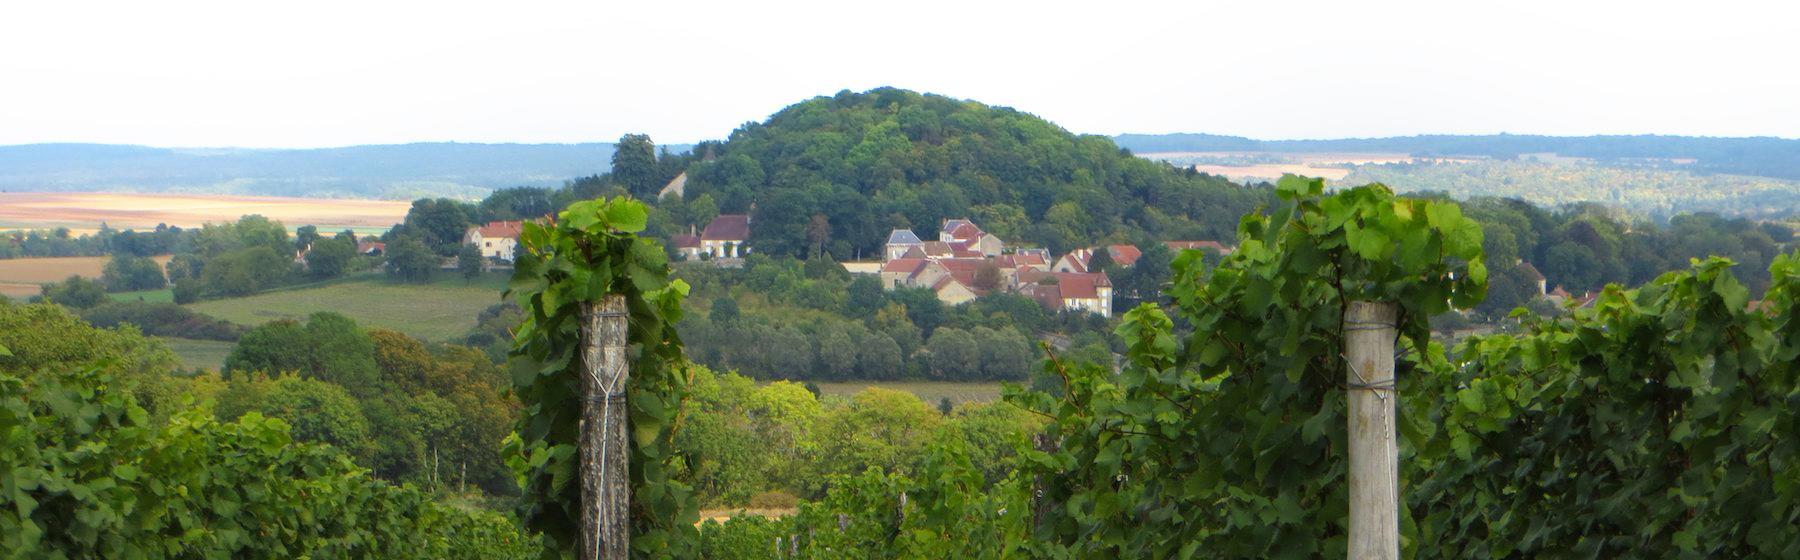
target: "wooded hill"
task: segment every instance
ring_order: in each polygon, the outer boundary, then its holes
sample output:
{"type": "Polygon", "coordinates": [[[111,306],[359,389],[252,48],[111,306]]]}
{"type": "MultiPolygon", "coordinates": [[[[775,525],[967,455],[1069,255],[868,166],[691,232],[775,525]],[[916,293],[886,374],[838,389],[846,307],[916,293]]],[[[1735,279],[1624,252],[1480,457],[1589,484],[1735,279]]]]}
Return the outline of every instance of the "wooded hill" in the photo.
{"type": "Polygon", "coordinates": [[[892,227],[934,232],[944,218],[972,218],[986,230],[1008,240],[1047,247],[1056,253],[1105,241],[1229,238],[1242,214],[1272,199],[1269,189],[1253,189],[1133,156],[1103,136],[1077,135],[1043,119],[1014,109],[891,88],[858,93],[846,91],[788,106],[764,122],[745,124],[721,144],[703,143],[693,150],[700,161],[688,167],[687,199],[707,198],[724,213],[745,212],[756,205],[752,242],[759,252],[800,256],[825,249],[841,260],[874,254],[892,227]]]}

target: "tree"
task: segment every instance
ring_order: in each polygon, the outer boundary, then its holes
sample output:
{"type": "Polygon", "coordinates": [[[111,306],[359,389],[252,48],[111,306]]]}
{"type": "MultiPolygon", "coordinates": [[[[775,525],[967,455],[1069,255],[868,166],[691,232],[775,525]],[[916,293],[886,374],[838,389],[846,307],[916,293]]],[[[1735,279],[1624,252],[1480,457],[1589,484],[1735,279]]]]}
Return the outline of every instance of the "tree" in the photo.
{"type": "Polygon", "coordinates": [[[148,258],[124,253],[114,255],[103,269],[103,281],[111,291],[159,290],[167,285],[162,266],[148,258]]]}
{"type": "Polygon", "coordinates": [[[963,381],[978,379],[980,375],[982,362],[981,350],[970,332],[952,327],[941,327],[932,334],[926,346],[930,354],[931,373],[935,379],[963,381]]]}
{"type": "Polygon", "coordinates": [[[191,253],[182,253],[174,255],[164,266],[168,283],[177,283],[185,279],[198,279],[202,272],[204,263],[198,255],[191,253]]]}
{"type": "Polygon", "coordinates": [[[862,338],[858,347],[857,359],[858,373],[866,378],[885,380],[898,379],[904,372],[900,346],[887,334],[871,331],[862,338]]]}
{"type": "Polygon", "coordinates": [[[49,283],[40,287],[41,296],[44,300],[59,304],[74,309],[84,309],[94,307],[106,301],[105,287],[99,282],[73,275],[59,283],[49,283]]]}
{"type": "Polygon", "coordinates": [[[321,239],[312,244],[312,249],[306,254],[307,272],[315,278],[334,278],[344,274],[355,255],[355,243],[341,235],[330,239],[321,239]]]}
{"type": "Polygon", "coordinates": [[[463,276],[466,282],[471,282],[482,274],[485,267],[484,258],[480,250],[471,244],[466,244],[459,250],[457,264],[459,273],[463,276]]]}
{"type": "Polygon", "coordinates": [[[826,328],[815,334],[815,364],[813,373],[835,379],[844,379],[853,377],[857,364],[857,347],[850,335],[843,329],[826,328]]]}
{"type": "Polygon", "coordinates": [[[405,218],[403,226],[404,236],[414,237],[431,251],[442,256],[451,256],[455,254],[472,222],[476,209],[465,203],[445,198],[435,199],[421,199],[414,201],[405,218]]]}
{"type": "Polygon", "coordinates": [[[625,134],[618,141],[611,159],[613,180],[624,186],[632,196],[642,199],[653,199],[656,193],[663,186],[657,182],[658,175],[655,147],[649,136],[641,134],[625,134]]]}
{"type": "Polygon", "coordinates": [[[805,232],[809,250],[809,257],[818,258],[824,253],[826,244],[830,241],[832,229],[831,224],[827,217],[821,213],[816,213],[809,219],[805,228],[805,232]]]}
{"type": "Polygon", "coordinates": [[[428,282],[432,274],[438,267],[438,257],[416,238],[405,236],[387,244],[385,256],[386,262],[385,267],[389,275],[410,282],[428,282]]]}
{"type": "Polygon", "coordinates": [[[1092,250],[1087,265],[1087,271],[1091,273],[1096,273],[1105,272],[1111,275],[1116,273],[1115,268],[1115,264],[1112,259],[1109,248],[1103,245],[1092,250]]]}
{"type": "Polygon", "coordinates": [[[710,313],[710,320],[721,325],[735,323],[739,316],[739,310],[736,300],[728,296],[714,299],[711,304],[710,313]]]}
{"type": "Polygon", "coordinates": [[[974,279],[974,288],[984,291],[989,292],[996,290],[1000,287],[1002,275],[998,265],[989,260],[981,263],[976,269],[974,279]]]}
{"type": "Polygon", "coordinates": [[[846,287],[845,316],[858,319],[871,317],[885,302],[885,294],[878,276],[872,275],[857,275],[846,287]]]}
{"type": "Polygon", "coordinates": [[[276,285],[282,281],[295,266],[290,256],[285,257],[266,246],[255,245],[216,256],[207,261],[201,276],[203,288],[208,292],[225,295],[247,295],[276,285]]]}
{"type": "Polygon", "coordinates": [[[295,233],[294,248],[299,251],[304,251],[321,237],[316,226],[312,225],[306,225],[297,229],[295,233]]]}

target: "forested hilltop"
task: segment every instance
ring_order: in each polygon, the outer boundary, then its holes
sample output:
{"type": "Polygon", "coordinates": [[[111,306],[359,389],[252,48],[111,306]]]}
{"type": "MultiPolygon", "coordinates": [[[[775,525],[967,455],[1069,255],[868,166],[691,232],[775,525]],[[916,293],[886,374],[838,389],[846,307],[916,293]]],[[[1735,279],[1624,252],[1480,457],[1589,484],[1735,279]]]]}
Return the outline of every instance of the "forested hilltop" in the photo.
{"type": "MultiPolygon", "coordinates": [[[[876,254],[891,228],[933,231],[945,218],[970,218],[995,235],[1060,252],[1105,241],[1123,242],[1139,239],[1215,239],[1229,236],[1239,216],[1272,198],[1268,189],[1247,189],[1224,180],[1133,157],[1104,136],[1077,135],[1040,118],[1014,109],[891,88],[858,93],[846,91],[788,106],[764,122],[745,124],[722,143],[703,143],[693,150],[700,160],[687,168],[686,199],[706,198],[722,213],[744,213],[756,205],[752,244],[764,254],[799,256],[822,249],[840,260],[876,254]],[[828,227],[810,226],[818,215],[828,227]]],[[[639,198],[652,198],[657,184],[630,189],[639,198]]]]}

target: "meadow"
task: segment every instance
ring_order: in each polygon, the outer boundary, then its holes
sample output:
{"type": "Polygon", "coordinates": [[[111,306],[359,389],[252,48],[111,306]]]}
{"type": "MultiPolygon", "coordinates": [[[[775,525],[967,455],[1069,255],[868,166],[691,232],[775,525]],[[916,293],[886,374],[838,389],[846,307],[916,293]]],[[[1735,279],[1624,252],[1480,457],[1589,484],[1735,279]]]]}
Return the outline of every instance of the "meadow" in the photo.
{"type": "Polygon", "coordinates": [[[399,283],[376,274],[366,274],[335,281],[266,292],[245,297],[204,301],[187,305],[190,309],[235,323],[252,326],[279,319],[303,320],[312,313],[323,311],[337,312],[354,319],[363,327],[390,329],[428,340],[442,342],[464,337],[474,325],[480,311],[501,301],[501,292],[510,274],[503,272],[490,272],[471,282],[444,271],[431,282],[423,284],[399,283]]]}
{"type": "Polygon", "coordinates": [[[235,345],[234,342],[161,337],[155,338],[174,352],[184,368],[218,371],[235,345]]]}
{"type": "Polygon", "coordinates": [[[878,387],[909,392],[914,394],[927,403],[934,406],[947,397],[954,404],[969,402],[985,402],[998,400],[1001,393],[1001,384],[997,382],[896,381],[822,381],[814,383],[819,386],[822,395],[849,397],[869,387],[878,387]]]}
{"type": "MultiPolygon", "coordinates": [[[[39,258],[0,259],[0,295],[19,300],[38,295],[42,284],[60,281],[72,275],[90,278],[99,278],[109,257],[48,257],[39,258]]],[[[159,264],[166,264],[170,256],[152,257],[159,264]]]]}

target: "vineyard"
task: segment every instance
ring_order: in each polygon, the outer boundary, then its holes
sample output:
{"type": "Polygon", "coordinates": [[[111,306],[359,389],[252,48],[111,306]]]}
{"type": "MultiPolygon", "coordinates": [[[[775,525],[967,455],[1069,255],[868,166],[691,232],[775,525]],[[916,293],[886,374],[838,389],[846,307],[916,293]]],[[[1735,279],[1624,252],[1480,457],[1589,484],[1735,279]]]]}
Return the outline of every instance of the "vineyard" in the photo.
{"type": "MultiPolygon", "coordinates": [[[[1358,373],[1346,368],[1346,311],[1353,302],[1388,302],[1397,307],[1396,399],[1401,551],[1406,557],[1800,557],[1800,415],[1800,254],[1775,258],[1764,298],[1754,301],[1723,259],[1705,259],[1635,289],[1609,286],[1592,305],[1553,319],[1516,312],[1518,331],[1471,337],[1449,347],[1433,339],[1430,318],[1481,302],[1487,285],[1482,228],[1451,202],[1400,198],[1379,184],[1325,193],[1323,182],[1289,177],[1278,185],[1278,207],[1240,221],[1238,250],[1210,270],[1197,252],[1176,258],[1167,308],[1147,304],[1130,311],[1114,332],[1126,349],[1121,364],[1096,364],[1049,354],[1044,390],[1007,386],[1003,399],[1044,419],[1044,430],[1011,441],[1023,466],[997,479],[983,474],[965,440],[943,431],[915,469],[832,476],[789,517],[700,522],[692,467],[676,441],[690,415],[696,374],[675,331],[686,292],[656,242],[635,235],[645,227],[646,208],[625,198],[575,203],[551,225],[527,225],[511,292],[526,313],[512,351],[513,385],[524,411],[504,451],[524,490],[519,519],[442,505],[416,490],[375,480],[330,447],[292,442],[285,423],[252,415],[231,422],[161,409],[168,421],[151,420],[113,364],[87,369],[19,371],[0,348],[0,547],[21,557],[568,557],[584,548],[583,417],[590,409],[588,308],[608,296],[623,296],[629,328],[624,440],[631,556],[647,558],[1006,558],[1343,557],[1350,546],[1346,400],[1358,373]]],[[[48,356],[62,350],[14,345],[10,354],[48,356]]]]}

